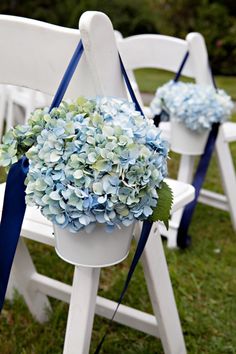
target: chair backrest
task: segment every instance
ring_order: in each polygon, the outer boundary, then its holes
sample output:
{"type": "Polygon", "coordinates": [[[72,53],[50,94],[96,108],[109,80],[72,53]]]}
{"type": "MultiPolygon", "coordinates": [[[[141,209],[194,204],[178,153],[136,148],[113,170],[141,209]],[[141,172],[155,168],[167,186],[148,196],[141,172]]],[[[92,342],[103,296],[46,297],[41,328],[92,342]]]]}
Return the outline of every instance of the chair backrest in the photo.
{"type": "Polygon", "coordinates": [[[85,51],[67,91],[65,97],[74,98],[83,95],[91,97],[97,95],[105,95],[126,97],[126,92],[122,78],[114,33],[111,22],[107,16],[98,12],[87,12],[82,15],[79,25],[81,30],[65,28],[29,19],[16,17],[12,16],[0,15],[0,46],[1,50],[0,63],[0,84],[7,84],[21,86],[40,91],[49,95],[54,95],[69,62],[80,39],[82,39],[85,51]]]}
{"type": "MultiPolygon", "coordinates": [[[[125,38],[117,42],[118,47],[125,65],[129,73],[137,97],[140,103],[143,104],[141,95],[132,70],[143,68],[152,68],[168,70],[175,73],[178,72],[180,66],[187,51],[189,52],[189,56],[182,71],[183,75],[194,79],[198,83],[204,85],[213,85],[211,73],[209,65],[207,50],[203,36],[198,33],[189,33],[185,40],[163,35],[139,35],[125,38]]],[[[167,123],[161,123],[160,126],[163,132],[162,136],[167,139],[170,139],[170,125],[167,123]]],[[[182,151],[183,154],[190,155],[189,149],[185,150],[186,147],[181,146],[181,149],[177,149],[177,151],[182,151]]],[[[146,116],[152,117],[152,113],[148,107],[143,107],[146,116]]],[[[176,151],[172,143],[171,147],[176,151]]]]}
{"type": "Polygon", "coordinates": [[[177,72],[186,52],[189,51],[190,55],[183,69],[182,75],[195,79],[197,83],[206,84],[212,84],[210,69],[209,68],[207,51],[204,39],[200,33],[191,33],[187,35],[186,40],[180,39],[173,37],[161,35],[138,35],[125,38],[118,42],[118,47],[127,70],[133,70],[143,68],[154,68],[167,70],[173,72],[177,72]]]}
{"type": "Polygon", "coordinates": [[[117,30],[114,30],[114,34],[115,34],[116,41],[123,40],[124,37],[123,36],[121,32],[117,30]]]}

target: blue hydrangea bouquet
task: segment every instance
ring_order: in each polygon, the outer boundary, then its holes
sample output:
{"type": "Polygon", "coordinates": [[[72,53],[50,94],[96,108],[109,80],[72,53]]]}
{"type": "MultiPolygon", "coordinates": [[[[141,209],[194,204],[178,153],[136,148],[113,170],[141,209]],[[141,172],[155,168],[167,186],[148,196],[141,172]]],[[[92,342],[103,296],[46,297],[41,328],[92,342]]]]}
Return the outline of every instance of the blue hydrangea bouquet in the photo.
{"type": "Polygon", "coordinates": [[[201,133],[207,130],[209,131],[214,123],[222,123],[229,119],[231,115],[233,107],[233,103],[229,95],[226,94],[224,90],[215,88],[210,86],[204,86],[192,83],[176,82],[172,80],[157,89],[155,96],[150,106],[151,110],[154,115],[161,115],[164,120],[172,119],[174,121],[183,123],[187,128],[196,133],[201,133]]]}
{"type": "Polygon", "coordinates": [[[209,86],[204,86],[197,84],[180,82],[176,82],[172,80],[157,89],[155,96],[150,106],[153,116],[159,116],[161,121],[171,121],[170,139],[171,149],[177,153],[195,155],[200,155],[203,153],[210,130],[214,123],[222,123],[229,119],[233,108],[233,103],[230,97],[222,90],[209,86]]]}
{"type": "Polygon", "coordinates": [[[49,112],[49,108],[39,109],[32,113],[27,125],[19,125],[7,132],[3,139],[3,143],[0,148],[0,162],[2,166],[8,167],[25,154],[30,162],[29,170],[26,180],[26,203],[30,206],[37,206],[45,217],[61,228],[65,228],[71,232],[86,230],[91,233],[96,224],[104,224],[108,232],[123,226],[127,227],[137,220],[149,219],[153,221],[162,220],[167,224],[170,212],[172,198],[170,189],[163,181],[167,174],[168,145],[161,138],[159,129],[155,127],[152,121],[144,118],[139,112],[135,111],[134,104],[124,100],[103,97],[94,99],[80,98],[73,102],[62,102],[58,108],[54,108],[49,112]]]}

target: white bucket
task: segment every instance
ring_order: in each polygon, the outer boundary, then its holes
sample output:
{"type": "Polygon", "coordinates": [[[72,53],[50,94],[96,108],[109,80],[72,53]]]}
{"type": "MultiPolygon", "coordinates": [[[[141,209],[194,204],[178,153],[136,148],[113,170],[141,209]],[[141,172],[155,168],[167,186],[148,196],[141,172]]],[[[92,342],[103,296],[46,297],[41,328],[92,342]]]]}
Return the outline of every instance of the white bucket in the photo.
{"type": "Polygon", "coordinates": [[[74,233],[71,232],[66,229],[62,229],[56,225],[54,225],[55,242],[55,248],[59,257],[68,262],[75,265],[90,267],[104,267],[113,265],[118,263],[125,259],[128,255],[133,234],[134,225],[135,223],[127,227],[122,225],[120,229],[116,228],[110,233],[106,232],[104,224],[97,223],[94,229],[91,233],[88,233],[84,230],[74,233]]]}
{"type": "Polygon", "coordinates": [[[196,133],[187,128],[186,127],[183,123],[174,121],[171,120],[171,127],[170,142],[171,150],[178,153],[186,155],[201,155],[204,151],[205,147],[208,137],[210,131],[208,129],[206,132],[200,133],[196,133]]]}

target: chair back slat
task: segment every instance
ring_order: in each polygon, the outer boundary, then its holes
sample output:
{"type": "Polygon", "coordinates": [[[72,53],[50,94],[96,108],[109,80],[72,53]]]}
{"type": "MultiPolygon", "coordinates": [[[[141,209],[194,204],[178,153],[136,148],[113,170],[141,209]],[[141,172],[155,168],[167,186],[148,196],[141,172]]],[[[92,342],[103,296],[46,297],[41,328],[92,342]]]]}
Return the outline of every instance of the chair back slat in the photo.
{"type": "Polygon", "coordinates": [[[186,40],[168,36],[160,35],[153,35],[149,34],[145,35],[139,35],[128,37],[118,41],[118,46],[127,69],[131,71],[132,70],[143,68],[153,68],[166,70],[175,73],[177,72],[186,52],[189,51],[190,53],[182,72],[183,75],[190,78],[194,78],[198,83],[207,84],[212,82],[209,68],[207,51],[204,39],[200,33],[191,33],[187,35],[186,40]]]}
{"type": "Polygon", "coordinates": [[[80,17],[79,26],[87,60],[97,95],[119,97],[127,98],[127,93],[122,75],[116,40],[113,27],[111,21],[104,13],[87,11],[80,17]]]}
{"type": "Polygon", "coordinates": [[[121,73],[115,38],[112,24],[107,16],[98,12],[85,12],[80,20],[80,26],[83,33],[82,37],[79,30],[65,28],[49,24],[34,20],[12,16],[0,15],[0,46],[1,50],[0,67],[0,84],[8,84],[25,87],[37,90],[50,95],[54,94],[76,47],[81,37],[82,38],[85,50],[85,53],[82,58],[66,93],[65,97],[75,98],[81,95],[92,97],[96,95],[105,95],[126,97],[126,94],[121,73]]]}
{"type": "Polygon", "coordinates": [[[207,85],[212,85],[213,87],[213,82],[212,77],[208,56],[207,49],[204,38],[201,34],[196,32],[191,32],[193,33],[189,33],[186,37],[186,42],[187,42],[191,58],[192,64],[192,68],[193,74],[195,79],[198,84],[207,85]]]}
{"type": "MultiPolygon", "coordinates": [[[[142,68],[152,68],[168,70],[172,72],[176,72],[188,48],[186,41],[177,38],[161,35],[151,35],[138,35],[125,38],[118,42],[119,49],[124,60],[126,66],[128,70],[132,70],[142,68]]],[[[184,69],[183,74],[192,78],[193,74],[191,60],[188,60],[184,69]]]]}
{"type": "MultiPolygon", "coordinates": [[[[12,16],[0,15],[0,46],[1,50],[0,67],[0,84],[8,84],[25,87],[43,92],[50,95],[54,95],[56,89],[75,49],[80,39],[80,34],[79,30],[65,28],[29,19],[12,16]]],[[[82,94],[87,95],[94,95],[93,86],[90,72],[84,56],[66,94],[72,98],[82,94]]]]}

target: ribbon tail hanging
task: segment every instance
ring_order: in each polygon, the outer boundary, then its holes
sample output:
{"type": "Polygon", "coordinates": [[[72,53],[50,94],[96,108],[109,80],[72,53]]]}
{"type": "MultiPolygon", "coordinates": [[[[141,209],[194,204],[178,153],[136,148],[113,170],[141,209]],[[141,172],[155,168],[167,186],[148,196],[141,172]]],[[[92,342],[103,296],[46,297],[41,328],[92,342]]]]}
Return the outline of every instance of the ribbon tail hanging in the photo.
{"type": "MultiPolygon", "coordinates": [[[[12,165],[9,171],[7,179],[4,200],[2,216],[0,228],[0,311],[2,309],[6,292],[11,269],[24,217],[26,207],[25,200],[25,179],[27,175],[29,167],[28,159],[25,156],[16,163],[12,165]]],[[[64,95],[83,53],[83,46],[82,41],[80,41],[72,57],[55,95],[49,111],[51,111],[54,107],[58,107],[64,95]]]]}
{"type": "Polygon", "coordinates": [[[28,170],[28,161],[25,156],[16,163],[12,165],[8,174],[6,185],[0,229],[0,311],[2,310],[9,277],[17,245],[26,208],[25,199],[25,180],[28,170]]]}
{"type": "Polygon", "coordinates": [[[214,149],[215,144],[217,137],[220,124],[216,122],[213,126],[208,138],[204,153],[201,155],[194,178],[192,184],[195,189],[195,197],[193,201],[186,206],[183,213],[178,231],[177,240],[177,245],[181,248],[185,248],[189,245],[190,239],[188,232],[191,222],[197,203],[201,188],[204,182],[205,178],[211,159],[214,149]]]}

